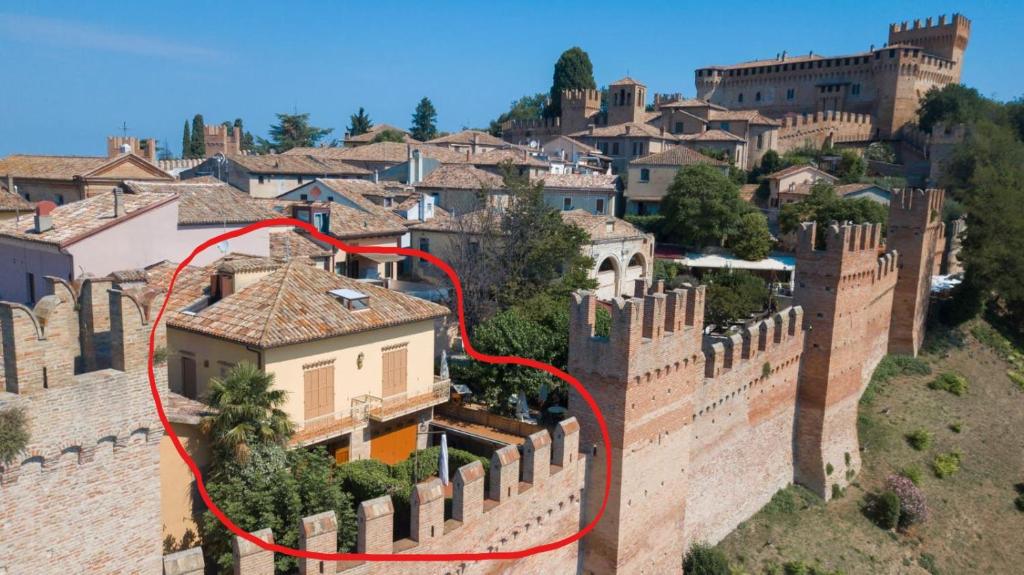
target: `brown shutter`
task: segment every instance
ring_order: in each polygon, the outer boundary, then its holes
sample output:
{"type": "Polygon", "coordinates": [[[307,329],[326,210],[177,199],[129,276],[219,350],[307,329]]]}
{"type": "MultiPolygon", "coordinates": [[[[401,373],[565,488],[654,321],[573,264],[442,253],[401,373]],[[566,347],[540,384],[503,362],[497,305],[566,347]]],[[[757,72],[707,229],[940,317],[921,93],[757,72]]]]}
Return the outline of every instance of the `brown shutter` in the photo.
{"type": "Polygon", "coordinates": [[[382,355],[383,374],[382,375],[382,397],[388,397],[406,392],[407,388],[407,346],[403,343],[402,345],[384,349],[382,355]]]}
{"type": "Polygon", "coordinates": [[[304,415],[306,420],[333,413],[334,409],[334,365],[330,364],[314,368],[307,368],[304,372],[304,415]]]}

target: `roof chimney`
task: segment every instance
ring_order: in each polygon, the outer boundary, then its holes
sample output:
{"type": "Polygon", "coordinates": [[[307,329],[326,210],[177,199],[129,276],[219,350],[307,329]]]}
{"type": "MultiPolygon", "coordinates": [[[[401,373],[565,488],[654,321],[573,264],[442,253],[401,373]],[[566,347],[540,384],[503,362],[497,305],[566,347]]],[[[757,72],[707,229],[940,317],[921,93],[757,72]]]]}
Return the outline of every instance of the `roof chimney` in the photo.
{"type": "Polygon", "coordinates": [[[56,204],[50,201],[42,201],[37,204],[35,212],[35,233],[43,233],[52,229],[53,227],[51,212],[57,207],[56,204]]]}
{"type": "Polygon", "coordinates": [[[123,216],[125,213],[123,195],[123,191],[120,187],[116,187],[113,189],[114,203],[113,201],[114,211],[114,216],[115,218],[123,216]]]}
{"type": "Polygon", "coordinates": [[[787,51],[783,50],[781,54],[781,61],[785,61],[787,56],[787,51]]]}
{"type": "Polygon", "coordinates": [[[234,274],[226,271],[219,270],[210,276],[210,281],[209,298],[208,303],[212,304],[226,297],[232,295],[234,286],[234,274]]]}

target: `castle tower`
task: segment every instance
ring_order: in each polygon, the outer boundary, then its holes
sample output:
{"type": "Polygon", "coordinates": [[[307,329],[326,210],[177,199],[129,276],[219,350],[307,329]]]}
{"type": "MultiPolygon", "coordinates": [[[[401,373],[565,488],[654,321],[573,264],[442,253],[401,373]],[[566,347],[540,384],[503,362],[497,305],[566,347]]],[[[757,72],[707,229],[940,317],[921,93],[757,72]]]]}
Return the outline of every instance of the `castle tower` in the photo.
{"type": "Polygon", "coordinates": [[[893,190],[890,205],[887,240],[890,247],[900,254],[899,279],[897,284],[890,331],[889,353],[916,355],[923,341],[931,284],[931,275],[935,267],[936,252],[941,254],[940,238],[944,238],[942,218],[944,191],[936,189],[919,190],[893,190]]]}
{"type": "Polygon", "coordinates": [[[240,130],[232,130],[229,134],[229,127],[222,125],[216,125],[210,126],[204,126],[204,135],[206,154],[208,158],[220,153],[228,156],[235,155],[241,154],[241,135],[240,130]]]}
{"type": "Polygon", "coordinates": [[[595,116],[599,113],[601,96],[600,91],[591,89],[562,90],[561,101],[562,110],[561,115],[561,130],[565,135],[585,130],[589,124],[594,123],[595,116]]]}
{"type": "Polygon", "coordinates": [[[889,24],[888,45],[908,44],[920,47],[930,54],[950,60],[954,63],[955,83],[960,81],[963,57],[970,37],[971,21],[959,14],[953,14],[948,21],[945,15],[940,15],[935,22],[931,17],[926,19],[923,25],[920,19],[914,20],[911,27],[907,22],[889,24]]]}
{"type": "Polygon", "coordinates": [[[152,163],[157,162],[157,145],[155,139],[149,139],[141,140],[132,136],[107,136],[107,158],[114,158],[124,153],[131,153],[143,158],[152,163]]]}
{"type": "MultiPolygon", "coordinates": [[[[644,298],[612,300],[610,336],[595,337],[596,297],[591,293],[574,293],[570,319],[569,371],[581,381],[603,411],[611,439],[613,473],[608,505],[604,516],[582,544],[583,573],[665,573],[678,571],[684,545],[685,475],[688,469],[688,450],[694,390],[704,374],[704,356],[700,347],[703,323],[704,287],[663,292],[659,281],[644,298]],[[658,536],[652,536],[651,529],[656,527],[658,536]]],[[[580,394],[571,390],[568,410],[580,420],[581,449],[593,452],[586,490],[584,522],[589,524],[599,508],[605,487],[605,471],[608,465],[597,420],[580,394]]]]}
{"type": "Polygon", "coordinates": [[[636,122],[640,120],[645,110],[646,92],[646,86],[639,82],[627,76],[609,86],[608,115],[608,124],[612,125],[630,122],[636,122]]]}
{"type": "Polygon", "coordinates": [[[827,499],[835,486],[844,487],[860,469],[856,420],[859,399],[874,368],[885,354],[896,274],[896,254],[888,253],[881,257],[881,225],[832,224],[826,232],[824,250],[817,247],[818,234],[815,223],[805,223],[800,231],[797,251],[795,303],[803,308],[807,331],[797,396],[795,480],[827,499]]]}

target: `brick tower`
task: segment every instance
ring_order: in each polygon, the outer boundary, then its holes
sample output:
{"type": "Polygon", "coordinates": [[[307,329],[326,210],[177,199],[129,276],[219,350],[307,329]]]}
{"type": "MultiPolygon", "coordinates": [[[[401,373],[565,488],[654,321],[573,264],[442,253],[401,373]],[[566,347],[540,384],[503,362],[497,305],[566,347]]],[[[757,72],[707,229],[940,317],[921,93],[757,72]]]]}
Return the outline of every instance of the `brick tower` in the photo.
{"type": "Polygon", "coordinates": [[[589,89],[574,89],[572,90],[563,90],[561,96],[561,132],[568,134],[586,130],[589,124],[595,123],[595,116],[600,112],[601,91],[589,89]]]}
{"type": "Polygon", "coordinates": [[[797,283],[793,300],[803,308],[807,332],[798,390],[796,428],[796,481],[827,499],[832,496],[833,485],[844,486],[859,471],[860,463],[856,423],[859,398],[876,365],[886,353],[893,294],[896,281],[896,253],[879,256],[882,246],[880,225],[831,225],[827,231],[825,249],[816,249],[817,231],[815,223],[805,223],[800,231],[797,252],[797,283]]]}
{"type": "Polygon", "coordinates": [[[940,259],[944,246],[940,239],[944,237],[942,214],[944,191],[939,189],[894,190],[890,202],[888,237],[888,246],[900,254],[899,276],[892,316],[890,332],[889,352],[916,356],[923,339],[930,292],[931,276],[936,268],[935,257],[940,259]]]}
{"type": "MultiPolygon", "coordinates": [[[[625,574],[678,572],[684,545],[685,476],[688,465],[689,425],[693,415],[693,393],[704,372],[704,356],[701,349],[704,300],[704,287],[662,292],[660,281],[646,297],[612,300],[610,336],[594,337],[596,298],[593,294],[575,294],[571,310],[569,369],[591,393],[604,414],[611,435],[613,474],[610,497],[604,518],[584,540],[581,551],[584,574],[620,573],[625,574]]],[[[575,390],[569,397],[569,410],[581,423],[581,447],[594,453],[586,490],[584,523],[591,521],[600,505],[605,486],[606,461],[596,417],[575,390]]]]}
{"type": "Polygon", "coordinates": [[[950,60],[954,64],[955,81],[960,81],[963,57],[970,37],[971,20],[960,14],[954,14],[947,20],[946,15],[939,15],[935,24],[932,17],[927,17],[923,25],[920,19],[914,20],[912,26],[905,21],[899,24],[889,24],[888,45],[907,44],[920,47],[929,53],[950,60]]]}
{"type": "Polygon", "coordinates": [[[646,86],[639,82],[627,76],[609,86],[608,115],[608,125],[642,121],[641,119],[645,110],[646,92],[646,86]]]}

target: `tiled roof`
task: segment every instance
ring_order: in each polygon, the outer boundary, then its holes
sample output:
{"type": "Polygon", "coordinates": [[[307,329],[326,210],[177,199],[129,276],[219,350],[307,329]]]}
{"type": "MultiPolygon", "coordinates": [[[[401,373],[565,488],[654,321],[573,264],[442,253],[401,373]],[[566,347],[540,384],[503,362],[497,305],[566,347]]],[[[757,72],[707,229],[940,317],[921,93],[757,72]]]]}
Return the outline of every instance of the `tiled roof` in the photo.
{"type": "Polygon", "coordinates": [[[587,154],[593,155],[604,156],[599,149],[572,137],[562,135],[564,136],[557,136],[550,139],[541,147],[543,149],[553,142],[559,139],[563,139],[571,143],[587,154]]]}
{"type": "Polygon", "coordinates": [[[270,253],[272,258],[284,261],[301,258],[319,258],[330,257],[333,253],[333,247],[322,245],[307,234],[292,229],[285,232],[274,233],[270,234],[270,253]]]}
{"type": "Polygon", "coordinates": [[[466,163],[465,153],[438,146],[427,144],[411,144],[392,142],[378,142],[354,147],[338,148],[316,148],[308,149],[310,155],[319,158],[328,158],[352,161],[375,162],[399,164],[408,161],[411,149],[419,150],[423,157],[436,159],[444,163],[466,163]]]}
{"type": "Polygon", "coordinates": [[[241,290],[191,315],[182,313],[168,321],[169,326],[259,347],[263,349],[361,332],[444,316],[450,311],[445,307],[389,289],[365,283],[298,262],[291,262],[241,290]],[[363,310],[350,310],[336,297],[328,292],[338,289],[354,290],[368,296],[369,307],[363,310]]]}
{"type": "Polygon", "coordinates": [[[765,125],[778,126],[782,124],[778,121],[767,117],[755,110],[716,110],[712,109],[709,114],[709,121],[745,121],[753,125],[765,125]]]}
{"type": "MultiPolygon", "coordinates": [[[[321,178],[316,180],[337,194],[368,210],[378,210],[380,206],[367,199],[366,196],[378,196],[389,197],[393,195],[381,184],[366,180],[321,178]]],[[[291,192],[286,192],[285,195],[291,192]]]]}
{"type": "Polygon", "coordinates": [[[611,86],[622,85],[634,85],[645,86],[645,85],[629,76],[623,78],[610,84],[611,86]]]}
{"type": "Polygon", "coordinates": [[[508,143],[501,139],[484,132],[476,130],[465,130],[458,132],[426,141],[430,144],[464,144],[469,145],[474,143],[490,146],[506,147],[508,143]]]}
{"type": "Polygon", "coordinates": [[[503,163],[510,161],[517,166],[527,166],[547,169],[550,164],[531,155],[527,151],[520,149],[505,148],[501,149],[496,149],[477,154],[471,156],[468,161],[476,166],[497,166],[503,163]]]}
{"type": "Polygon", "coordinates": [[[629,165],[660,166],[683,166],[701,164],[706,164],[716,166],[724,166],[728,163],[704,155],[697,151],[683,146],[676,146],[665,151],[644,156],[631,161],[629,165]]]}
{"type": "Polygon", "coordinates": [[[19,194],[9,191],[4,187],[0,192],[0,212],[22,212],[27,214],[33,211],[35,205],[21,197],[19,194]]]}
{"type": "MultiPolygon", "coordinates": [[[[374,209],[357,208],[335,202],[315,202],[311,205],[329,208],[330,213],[329,222],[329,230],[330,234],[341,239],[363,237],[398,235],[405,233],[404,220],[386,208],[372,204],[374,209]]],[[[270,209],[284,217],[291,217],[291,206],[296,204],[309,205],[311,202],[272,199],[270,200],[257,200],[265,203],[270,209]]]]}
{"type": "Polygon", "coordinates": [[[158,160],[157,165],[159,168],[169,173],[182,171],[193,168],[203,163],[207,159],[203,158],[184,158],[182,159],[176,159],[158,160]]]}
{"type": "Polygon", "coordinates": [[[545,188],[573,189],[590,190],[599,190],[614,191],[617,189],[618,175],[594,174],[554,174],[548,173],[535,178],[535,181],[539,180],[544,182],[545,188]]]}
{"type": "Polygon", "coordinates": [[[263,271],[271,271],[282,267],[283,262],[272,257],[260,256],[245,254],[239,254],[231,253],[220,258],[210,266],[217,271],[229,273],[243,273],[263,271]]]}
{"type": "Polygon", "coordinates": [[[886,188],[870,183],[854,183],[850,184],[843,184],[834,186],[835,191],[840,197],[855,193],[869,189],[876,188],[884,192],[889,192],[886,188]]]}
{"type": "Polygon", "coordinates": [[[781,178],[795,174],[807,169],[813,170],[826,177],[835,180],[835,177],[809,164],[798,164],[787,167],[770,174],[764,177],[771,179],[776,179],[781,178]]]}
{"type": "Polygon", "coordinates": [[[440,207],[435,205],[433,218],[422,222],[410,222],[410,226],[418,230],[465,233],[483,229],[488,220],[495,225],[495,230],[500,223],[501,213],[495,209],[481,209],[454,216],[449,212],[440,207]]]}
{"type": "Polygon", "coordinates": [[[274,155],[247,155],[231,156],[231,160],[240,165],[250,173],[279,174],[296,174],[318,176],[369,175],[369,170],[327,157],[316,157],[312,155],[296,154],[276,154],[274,155]]]}
{"type": "Polygon", "coordinates": [[[727,131],[716,129],[711,129],[699,133],[680,136],[680,139],[688,141],[710,141],[715,142],[728,141],[745,142],[746,140],[727,131]]]}
{"type": "Polygon", "coordinates": [[[403,129],[387,124],[381,124],[373,125],[366,133],[354,136],[345,137],[345,143],[372,143],[378,133],[387,130],[394,131],[403,135],[403,141],[406,143],[419,143],[419,141],[412,138],[409,132],[403,129]]]}
{"type": "Polygon", "coordinates": [[[51,213],[53,228],[40,234],[34,231],[35,225],[32,218],[23,218],[19,221],[12,220],[0,221],[0,235],[25,240],[66,246],[108,227],[147,211],[178,199],[176,195],[164,193],[149,193],[123,194],[124,214],[114,218],[114,194],[106,193],[57,207],[51,213]]]}
{"type": "Polygon", "coordinates": [[[581,209],[565,211],[559,212],[563,220],[567,223],[573,224],[587,232],[592,241],[598,241],[641,237],[645,234],[627,221],[607,215],[596,215],[581,209]]]}
{"type": "Polygon", "coordinates": [[[281,216],[269,210],[262,204],[254,200],[247,194],[230,185],[211,177],[202,177],[179,182],[157,182],[125,181],[128,191],[136,193],[175,193],[179,195],[178,224],[185,225],[216,224],[228,223],[237,224],[251,223],[281,216]]]}
{"type": "Polygon", "coordinates": [[[595,127],[592,133],[589,129],[572,134],[573,137],[621,137],[625,136],[636,137],[650,137],[668,140],[676,140],[676,137],[670,133],[664,132],[660,129],[645,123],[631,122],[627,122],[608,126],[595,127]]]}
{"type": "Polygon", "coordinates": [[[728,110],[724,107],[704,100],[694,99],[682,99],[680,100],[676,100],[660,105],[660,108],[684,108],[707,107],[713,110],[728,110]]]}
{"type": "Polygon", "coordinates": [[[472,166],[462,165],[442,165],[434,170],[420,182],[415,185],[418,188],[461,189],[472,190],[504,188],[504,183],[501,177],[472,166]]]}
{"type": "Polygon", "coordinates": [[[0,174],[24,178],[57,179],[70,179],[92,171],[108,162],[110,158],[102,157],[69,156],[23,155],[11,155],[0,160],[0,174]]]}
{"type": "MultiPolygon", "coordinates": [[[[141,294],[149,291],[161,294],[167,292],[172,277],[179,264],[165,260],[140,269],[112,272],[109,276],[116,284],[129,284],[121,287],[134,294],[141,294]]],[[[202,297],[209,284],[209,276],[213,268],[209,267],[186,266],[179,272],[172,292],[169,297],[165,318],[171,317],[178,311],[202,297]]]]}

